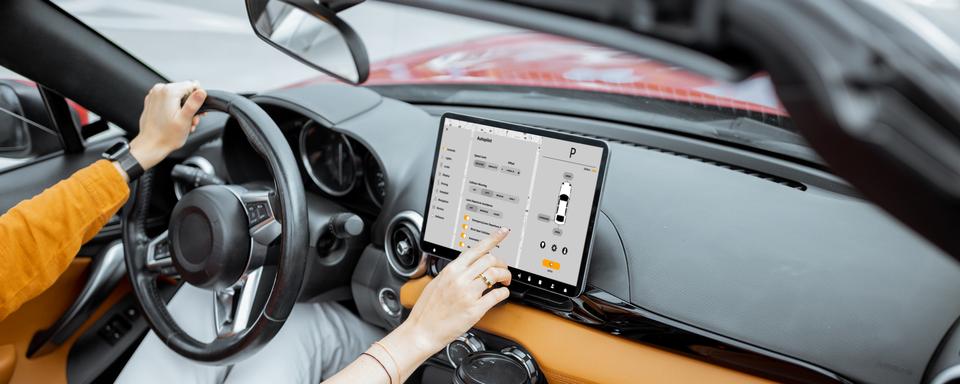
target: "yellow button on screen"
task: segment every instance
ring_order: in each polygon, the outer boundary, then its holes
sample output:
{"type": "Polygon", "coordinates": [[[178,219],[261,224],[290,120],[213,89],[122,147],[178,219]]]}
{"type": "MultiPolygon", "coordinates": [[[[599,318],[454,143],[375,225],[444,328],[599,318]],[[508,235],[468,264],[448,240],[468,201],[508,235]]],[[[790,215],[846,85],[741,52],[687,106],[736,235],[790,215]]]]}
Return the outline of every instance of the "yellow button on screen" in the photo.
{"type": "Polygon", "coordinates": [[[543,267],[549,268],[555,270],[559,270],[560,268],[560,263],[547,259],[543,259],[542,262],[543,267]]]}

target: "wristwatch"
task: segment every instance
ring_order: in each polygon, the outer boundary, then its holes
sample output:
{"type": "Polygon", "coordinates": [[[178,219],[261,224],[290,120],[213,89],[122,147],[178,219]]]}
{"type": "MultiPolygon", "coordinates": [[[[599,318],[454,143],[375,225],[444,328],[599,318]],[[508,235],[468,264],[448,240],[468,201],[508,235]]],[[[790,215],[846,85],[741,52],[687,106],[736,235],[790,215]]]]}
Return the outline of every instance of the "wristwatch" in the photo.
{"type": "Polygon", "coordinates": [[[120,141],[109,148],[102,155],[103,158],[108,160],[117,162],[121,168],[126,172],[130,181],[135,180],[143,174],[144,170],[139,162],[130,152],[130,148],[128,143],[124,141],[120,141]]]}

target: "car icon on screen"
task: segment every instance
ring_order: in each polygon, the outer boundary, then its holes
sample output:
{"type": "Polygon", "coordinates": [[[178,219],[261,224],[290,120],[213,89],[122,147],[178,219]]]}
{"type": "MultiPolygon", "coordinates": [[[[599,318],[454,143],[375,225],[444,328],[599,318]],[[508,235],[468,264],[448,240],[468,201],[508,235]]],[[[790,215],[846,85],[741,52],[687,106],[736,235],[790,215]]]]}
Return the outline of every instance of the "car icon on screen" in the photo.
{"type": "Polygon", "coordinates": [[[572,186],[569,182],[563,182],[561,185],[558,202],[557,213],[556,211],[555,222],[557,224],[564,224],[565,222],[566,214],[568,206],[569,198],[571,192],[572,186]]]}

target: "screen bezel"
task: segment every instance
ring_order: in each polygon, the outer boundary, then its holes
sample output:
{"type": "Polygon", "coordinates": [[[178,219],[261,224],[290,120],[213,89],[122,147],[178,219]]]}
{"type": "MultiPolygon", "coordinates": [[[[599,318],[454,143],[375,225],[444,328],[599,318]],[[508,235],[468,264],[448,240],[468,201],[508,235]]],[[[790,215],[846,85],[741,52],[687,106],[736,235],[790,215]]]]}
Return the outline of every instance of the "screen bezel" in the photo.
{"type": "Polygon", "coordinates": [[[593,249],[595,226],[604,185],[609,153],[609,146],[605,141],[563,133],[542,128],[447,112],[442,115],[439,124],[432,166],[421,228],[420,245],[422,251],[453,261],[461,252],[456,250],[425,240],[430,216],[430,210],[437,168],[445,123],[448,118],[463,121],[552,138],[601,148],[602,152],[594,196],[585,239],[584,252],[582,256],[576,285],[567,284],[536,273],[521,270],[510,266],[509,269],[513,277],[512,281],[568,297],[577,297],[583,293],[593,249]]]}

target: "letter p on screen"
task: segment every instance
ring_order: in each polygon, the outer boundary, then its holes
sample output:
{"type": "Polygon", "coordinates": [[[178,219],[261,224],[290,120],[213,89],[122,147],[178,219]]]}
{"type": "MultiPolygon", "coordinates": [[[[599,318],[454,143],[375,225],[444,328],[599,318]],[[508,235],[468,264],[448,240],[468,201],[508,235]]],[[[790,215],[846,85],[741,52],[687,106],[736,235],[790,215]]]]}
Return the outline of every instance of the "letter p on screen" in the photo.
{"type": "Polygon", "coordinates": [[[577,152],[575,147],[571,147],[570,150],[568,158],[572,158],[573,155],[577,152]]]}

